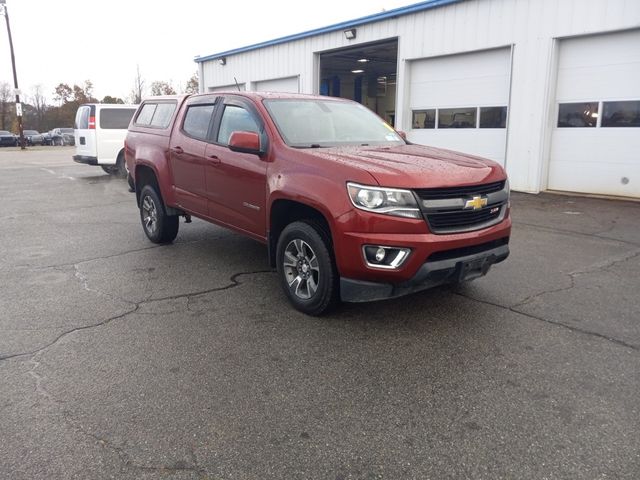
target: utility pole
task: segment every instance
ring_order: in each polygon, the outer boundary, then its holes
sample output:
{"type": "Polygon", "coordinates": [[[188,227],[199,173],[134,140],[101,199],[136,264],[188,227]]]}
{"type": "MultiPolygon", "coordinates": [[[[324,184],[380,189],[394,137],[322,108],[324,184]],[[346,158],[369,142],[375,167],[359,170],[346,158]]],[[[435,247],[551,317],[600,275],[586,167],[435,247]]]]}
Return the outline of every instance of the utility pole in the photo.
{"type": "Polygon", "coordinates": [[[20,101],[19,90],[16,69],[15,58],[8,12],[6,4],[6,0],[0,0],[0,8],[5,17],[6,21],[10,50],[13,73],[16,108],[16,114],[18,122],[18,125],[20,140],[19,140],[22,151],[25,149],[25,142],[22,118],[22,105],[20,101]]]}

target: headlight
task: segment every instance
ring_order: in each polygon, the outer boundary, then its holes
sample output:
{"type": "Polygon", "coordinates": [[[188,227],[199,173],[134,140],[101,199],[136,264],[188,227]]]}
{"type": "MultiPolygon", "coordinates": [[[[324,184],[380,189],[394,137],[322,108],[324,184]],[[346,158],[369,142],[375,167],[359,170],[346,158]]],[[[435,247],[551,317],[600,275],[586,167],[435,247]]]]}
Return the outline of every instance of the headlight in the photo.
{"type": "Polygon", "coordinates": [[[367,186],[351,183],[347,183],[347,190],[352,203],[355,207],[366,211],[408,218],[421,218],[421,214],[414,196],[412,192],[408,190],[390,188],[367,186]]]}

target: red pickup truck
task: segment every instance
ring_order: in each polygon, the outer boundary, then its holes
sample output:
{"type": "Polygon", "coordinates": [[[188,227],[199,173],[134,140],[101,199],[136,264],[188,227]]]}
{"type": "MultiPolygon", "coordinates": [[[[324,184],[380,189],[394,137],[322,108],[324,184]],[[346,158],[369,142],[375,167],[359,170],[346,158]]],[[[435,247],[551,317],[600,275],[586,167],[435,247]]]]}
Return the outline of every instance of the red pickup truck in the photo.
{"type": "Polygon", "coordinates": [[[270,266],[275,267],[285,293],[295,308],[310,315],[320,315],[340,300],[354,302],[388,299],[438,285],[469,280],[486,274],[491,266],[507,258],[511,224],[508,180],[502,167],[492,161],[451,151],[412,144],[363,105],[342,99],[294,94],[233,92],[151,98],[142,103],[131,121],[125,144],[125,157],[138,203],[143,229],[152,243],[172,242],[178,233],[180,215],[189,222],[192,216],[226,227],[266,244],[270,266]]]}

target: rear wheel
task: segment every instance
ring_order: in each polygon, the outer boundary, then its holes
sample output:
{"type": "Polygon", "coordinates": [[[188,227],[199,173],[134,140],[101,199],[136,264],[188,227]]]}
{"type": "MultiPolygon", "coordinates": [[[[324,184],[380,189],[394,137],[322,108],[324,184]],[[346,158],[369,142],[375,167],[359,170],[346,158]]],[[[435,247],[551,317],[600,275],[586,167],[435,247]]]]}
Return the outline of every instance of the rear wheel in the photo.
{"type": "Polygon", "coordinates": [[[276,255],[278,272],[283,290],[294,307],[300,311],[309,315],[319,315],[327,311],[337,303],[339,291],[337,270],[336,270],[330,238],[328,232],[319,224],[311,220],[293,222],[287,226],[280,235],[278,242],[276,255]]]}
{"type": "Polygon", "coordinates": [[[144,232],[153,243],[170,243],[176,238],[179,227],[179,217],[167,215],[163,202],[159,194],[154,187],[150,185],[146,185],[142,190],[140,196],[140,216],[144,232]]]}
{"type": "Polygon", "coordinates": [[[126,166],[125,158],[123,153],[120,153],[117,158],[116,164],[114,167],[113,171],[113,175],[114,175],[120,178],[124,178],[127,177],[127,173],[128,173],[126,166]]]}
{"type": "Polygon", "coordinates": [[[110,175],[112,175],[113,169],[114,167],[110,165],[100,165],[104,172],[110,175]]]}

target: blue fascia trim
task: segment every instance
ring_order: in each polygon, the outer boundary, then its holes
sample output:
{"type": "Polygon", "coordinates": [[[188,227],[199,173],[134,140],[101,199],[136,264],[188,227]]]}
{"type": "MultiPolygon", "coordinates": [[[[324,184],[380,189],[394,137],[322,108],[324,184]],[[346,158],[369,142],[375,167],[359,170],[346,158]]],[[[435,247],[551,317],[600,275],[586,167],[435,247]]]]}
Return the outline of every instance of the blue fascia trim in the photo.
{"type": "Polygon", "coordinates": [[[421,11],[448,5],[461,2],[465,0],[428,0],[419,3],[359,18],[328,26],[259,43],[214,54],[202,57],[195,57],[194,62],[199,63],[266,47],[289,42],[314,36],[363,25],[363,24],[372,23],[421,11]]]}

